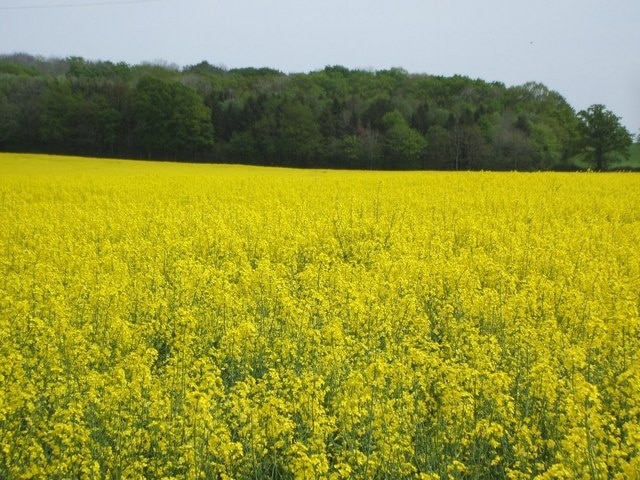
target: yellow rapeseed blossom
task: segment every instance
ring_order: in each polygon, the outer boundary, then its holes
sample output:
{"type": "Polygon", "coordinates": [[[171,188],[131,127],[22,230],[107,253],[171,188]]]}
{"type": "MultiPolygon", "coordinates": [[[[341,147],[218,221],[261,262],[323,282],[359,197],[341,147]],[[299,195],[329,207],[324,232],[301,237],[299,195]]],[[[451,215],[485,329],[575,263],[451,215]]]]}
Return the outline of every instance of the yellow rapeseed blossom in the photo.
{"type": "Polygon", "coordinates": [[[640,177],[634,174],[546,173],[345,172],[85,159],[0,153],[0,478],[299,479],[512,479],[640,479],[640,177]]]}

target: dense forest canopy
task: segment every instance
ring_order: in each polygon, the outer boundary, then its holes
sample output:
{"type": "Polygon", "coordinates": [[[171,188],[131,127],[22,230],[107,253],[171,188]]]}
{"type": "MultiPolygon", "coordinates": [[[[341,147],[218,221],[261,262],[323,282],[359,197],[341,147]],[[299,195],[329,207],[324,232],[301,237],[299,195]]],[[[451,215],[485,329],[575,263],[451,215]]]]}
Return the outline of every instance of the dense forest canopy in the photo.
{"type": "Polygon", "coordinates": [[[571,168],[570,159],[582,147],[580,117],[561,95],[534,81],[517,87],[460,76],[447,77],[410,73],[398,68],[380,71],[351,70],[337,65],[305,74],[287,74],[268,68],[227,69],[204,62],[183,68],[160,64],[130,65],[72,57],[65,59],[45,59],[24,54],[0,55],[0,150],[119,157],[292,166],[371,169],[500,169],[538,170],[571,168]]]}

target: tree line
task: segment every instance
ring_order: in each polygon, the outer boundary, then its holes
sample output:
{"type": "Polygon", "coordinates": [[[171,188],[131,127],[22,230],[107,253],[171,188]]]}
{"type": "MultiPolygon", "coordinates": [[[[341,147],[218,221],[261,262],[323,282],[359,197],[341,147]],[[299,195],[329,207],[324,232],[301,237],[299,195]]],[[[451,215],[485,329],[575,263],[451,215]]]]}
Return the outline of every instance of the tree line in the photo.
{"type": "Polygon", "coordinates": [[[204,62],[182,68],[164,64],[131,65],[106,61],[89,61],[82,58],[48,59],[22,54],[0,55],[0,150],[132,158],[305,167],[369,169],[466,169],[527,170],[574,169],[571,158],[584,151],[597,169],[604,169],[613,155],[624,155],[632,139],[614,114],[599,104],[577,114],[560,94],[535,81],[514,87],[461,76],[448,77],[409,73],[400,68],[378,71],[353,70],[334,65],[311,73],[287,74],[268,68],[227,69],[204,62]]]}

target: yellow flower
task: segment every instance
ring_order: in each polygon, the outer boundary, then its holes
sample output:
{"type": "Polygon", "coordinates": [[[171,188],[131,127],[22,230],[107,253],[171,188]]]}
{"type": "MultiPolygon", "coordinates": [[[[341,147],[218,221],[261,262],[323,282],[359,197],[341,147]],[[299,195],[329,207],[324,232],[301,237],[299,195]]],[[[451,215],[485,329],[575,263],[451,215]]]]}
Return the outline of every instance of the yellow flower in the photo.
{"type": "Polygon", "coordinates": [[[638,478],[640,469],[640,264],[636,261],[640,220],[640,178],[634,175],[610,174],[304,171],[215,165],[197,165],[0,154],[0,478],[88,478],[104,476],[177,479],[294,477],[303,479],[488,477],[529,478],[638,478]]]}

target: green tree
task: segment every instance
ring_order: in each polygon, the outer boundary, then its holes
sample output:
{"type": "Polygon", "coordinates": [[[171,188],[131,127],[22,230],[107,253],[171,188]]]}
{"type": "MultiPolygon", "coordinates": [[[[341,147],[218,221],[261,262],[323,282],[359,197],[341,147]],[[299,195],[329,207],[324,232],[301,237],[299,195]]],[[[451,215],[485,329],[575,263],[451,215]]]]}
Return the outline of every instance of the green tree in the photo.
{"type": "Polygon", "coordinates": [[[77,114],[80,103],[79,97],[75,96],[68,82],[64,79],[56,79],[50,81],[41,99],[41,110],[39,118],[38,132],[39,140],[49,151],[60,153],[72,152],[73,148],[73,138],[76,133],[74,128],[77,124],[77,114]]]}
{"type": "Polygon", "coordinates": [[[314,158],[318,157],[322,144],[322,137],[319,130],[319,124],[308,106],[298,101],[285,101],[278,107],[278,141],[276,142],[281,158],[288,158],[288,164],[299,166],[312,166],[314,158]]]}
{"type": "Polygon", "coordinates": [[[376,130],[369,128],[358,128],[358,138],[361,148],[361,155],[363,168],[371,170],[383,168],[383,144],[381,134],[376,130]]]}
{"type": "Polygon", "coordinates": [[[426,140],[418,131],[411,128],[400,112],[395,110],[384,115],[382,121],[385,128],[383,144],[383,150],[385,158],[385,167],[391,169],[420,169],[424,168],[424,161],[427,144],[426,140]]]}
{"type": "Polygon", "coordinates": [[[326,150],[326,156],[329,167],[344,168],[353,168],[358,169],[365,168],[366,164],[364,160],[364,155],[362,141],[357,135],[349,135],[339,138],[334,138],[329,141],[326,150]]]}
{"type": "Polygon", "coordinates": [[[118,139],[118,131],[121,121],[121,114],[110,104],[105,96],[101,95],[95,95],[89,98],[83,99],[77,108],[76,113],[77,120],[73,137],[78,153],[87,154],[114,154],[118,139]]]}
{"type": "Polygon", "coordinates": [[[89,61],[82,58],[48,59],[21,54],[0,55],[0,148],[10,150],[158,158],[304,166],[382,169],[446,168],[455,169],[516,169],[539,170],[570,167],[572,158],[580,151],[588,153],[595,168],[606,168],[607,163],[624,154],[629,138],[614,115],[609,133],[597,118],[609,118],[603,108],[592,108],[579,116],[560,94],[537,82],[511,87],[460,76],[448,77],[410,74],[399,68],[376,72],[333,66],[307,74],[287,74],[268,68],[226,69],[203,62],[183,69],[165,63],[134,65],[89,61]]]}
{"type": "MultiPolygon", "coordinates": [[[[274,165],[301,166],[313,166],[321,151],[323,138],[319,130],[319,124],[310,108],[305,104],[293,99],[273,97],[270,101],[265,104],[261,117],[250,130],[252,134],[256,152],[262,159],[247,159],[251,164],[257,160],[274,165]]],[[[245,136],[235,136],[233,144],[234,151],[240,146],[237,139],[245,136]]]]}
{"type": "Polygon", "coordinates": [[[454,140],[452,134],[446,129],[439,125],[432,125],[428,131],[426,137],[428,147],[426,155],[427,159],[427,167],[431,169],[437,169],[439,170],[451,168],[455,157],[454,140]]]}
{"type": "Polygon", "coordinates": [[[526,115],[521,114],[516,117],[511,109],[507,109],[501,114],[496,114],[485,120],[492,121],[491,127],[487,129],[490,140],[492,168],[504,170],[532,170],[537,168],[537,155],[532,140],[532,131],[534,127],[526,115]]]}
{"type": "Polygon", "coordinates": [[[144,153],[150,158],[156,155],[166,158],[181,158],[197,156],[198,152],[209,147],[213,144],[213,129],[211,121],[211,111],[204,103],[203,99],[192,90],[177,82],[159,79],[151,76],[145,76],[139,82],[136,89],[135,116],[137,140],[144,153]]]}
{"type": "Polygon", "coordinates": [[[9,99],[5,92],[2,91],[1,84],[0,86],[0,146],[1,146],[9,142],[15,135],[19,127],[19,118],[18,120],[19,110],[18,106],[9,99]]]}
{"type": "Polygon", "coordinates": [[[576,144],[578,136],[579,122],[574,110],[560,94],[539,83],[529,82],[522,85],[509,88],[505,93],[506,113],[512,112],[516,115],[515,126],[528,137],[532,163],[531,167],[537,169],[548,169],[558,165],[566,164],[571,156],[576,154],[576,144]]]}
{"type": "Polygon", "coordinates": [[[595,104],[584,110],[580,111],[578,115],[582,137],[581,147],[597,170],[605,169],[612,157],[617,154],[629,158],[629,148],[632,142],[632,136],[620,122],[620,118],[600,104],[595,104]]]}

